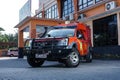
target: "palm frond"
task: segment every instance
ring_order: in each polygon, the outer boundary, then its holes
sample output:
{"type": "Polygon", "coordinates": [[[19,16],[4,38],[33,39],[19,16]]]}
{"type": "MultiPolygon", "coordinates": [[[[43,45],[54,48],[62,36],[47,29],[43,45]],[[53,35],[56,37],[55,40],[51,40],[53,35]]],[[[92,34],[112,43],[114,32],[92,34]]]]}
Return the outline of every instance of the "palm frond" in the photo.
{"type": "Polygon", "coordinates": [[[0,31],[4,31],[4,29],[0,27],[0,31]]]}

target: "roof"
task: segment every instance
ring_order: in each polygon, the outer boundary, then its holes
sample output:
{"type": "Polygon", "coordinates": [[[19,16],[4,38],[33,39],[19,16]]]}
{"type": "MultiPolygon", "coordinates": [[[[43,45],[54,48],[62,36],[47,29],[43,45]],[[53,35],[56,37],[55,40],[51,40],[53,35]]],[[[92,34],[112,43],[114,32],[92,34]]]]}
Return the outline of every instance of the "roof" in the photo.
{"type": "Polygon", "coordinates": [[[32,17],[26,17],[26,18],[16,25],[14,28],[18,28],[31,20],[36,20],[49,21],[58,22],[59,23],[64,22],[64,20],[56,19],[48,19],[44,18],[32,17]]]}

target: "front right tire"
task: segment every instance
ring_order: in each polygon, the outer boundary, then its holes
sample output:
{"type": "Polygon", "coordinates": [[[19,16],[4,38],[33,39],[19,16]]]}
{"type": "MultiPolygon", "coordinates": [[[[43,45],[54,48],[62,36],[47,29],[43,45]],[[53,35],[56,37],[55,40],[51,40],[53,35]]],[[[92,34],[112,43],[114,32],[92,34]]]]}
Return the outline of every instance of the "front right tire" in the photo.
{"type": "Polygon", "coordinates": [[[77,67],[79,65],[80,61],[80,57],[78,52],[76,48],[73,48],[72,51],[68,56],[65,63],[67,67],[77,67]]]}
{"type": "Polygon", "coordinates": [[[44,62],[44,60],[39,59],[35,58],[31,58],[27,56],[27,61],[30,66],[35,67],[40,67],[44,62]]]}

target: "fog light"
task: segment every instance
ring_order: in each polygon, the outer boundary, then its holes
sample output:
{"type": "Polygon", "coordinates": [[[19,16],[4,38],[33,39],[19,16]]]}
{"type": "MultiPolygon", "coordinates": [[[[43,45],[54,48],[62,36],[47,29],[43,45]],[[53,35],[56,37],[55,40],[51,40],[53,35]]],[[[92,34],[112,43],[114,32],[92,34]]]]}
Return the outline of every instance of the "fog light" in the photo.
{"type": "Polygon", "coordinates": [[[51,53],[51,51],[48,51],[48,53],[51,53]]]}
{"type": "Polygon", "coordinates": [[[61,53],[61,50],[57,51],[60,53],[61,53]]]}

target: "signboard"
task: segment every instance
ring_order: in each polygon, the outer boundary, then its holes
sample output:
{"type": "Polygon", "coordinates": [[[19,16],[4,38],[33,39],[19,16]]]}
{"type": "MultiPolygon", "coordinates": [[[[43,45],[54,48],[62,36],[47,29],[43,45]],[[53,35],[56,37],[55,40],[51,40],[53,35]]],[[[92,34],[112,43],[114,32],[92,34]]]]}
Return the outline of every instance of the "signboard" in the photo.
{"type": "Polygon", "coordinates": [[[28,0],[24,5],[19,11],[19,21],[21,21],[27,17],[27,16],[31,16],[31,0],[28,0]]]}

